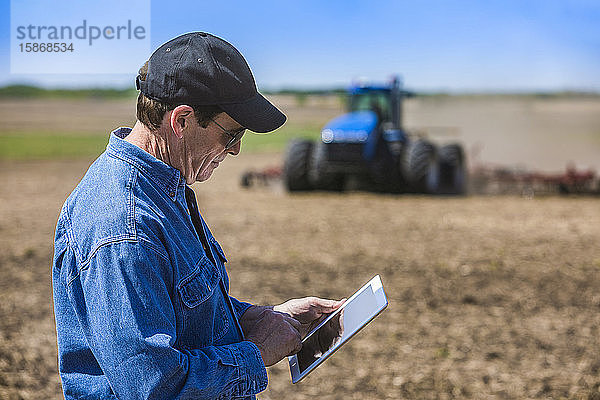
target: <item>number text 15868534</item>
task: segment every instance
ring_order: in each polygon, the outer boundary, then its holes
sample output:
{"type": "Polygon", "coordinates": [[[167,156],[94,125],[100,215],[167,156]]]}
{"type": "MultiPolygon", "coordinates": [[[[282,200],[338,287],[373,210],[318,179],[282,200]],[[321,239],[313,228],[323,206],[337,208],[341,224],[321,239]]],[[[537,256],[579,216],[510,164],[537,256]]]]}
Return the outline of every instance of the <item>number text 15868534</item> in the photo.
{"type": "Polygon", "coordinates": [[[19,46],[21,52],[35,52],[33,53],[42,52],[73,52],[74,48],[72,43],[54,43],[50,42],[46,43],[40,43],[35,42],[31,43],[20,43],[19,46]]]}

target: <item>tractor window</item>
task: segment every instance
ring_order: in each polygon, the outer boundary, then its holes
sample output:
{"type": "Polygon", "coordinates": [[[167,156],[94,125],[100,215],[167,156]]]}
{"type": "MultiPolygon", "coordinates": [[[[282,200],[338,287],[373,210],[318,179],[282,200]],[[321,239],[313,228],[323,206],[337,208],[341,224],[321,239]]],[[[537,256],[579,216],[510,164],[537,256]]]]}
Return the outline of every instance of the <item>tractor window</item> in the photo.
{"type": "Polygon", "coordinates": [[[391,114],[390,95],[388,92],[378,91],[371,91],[356,94],[351,96],[350,105],[350,110],[352,111],[369,110],[374,111],[381,115],[383,121],[391,121],[391,114]]]}

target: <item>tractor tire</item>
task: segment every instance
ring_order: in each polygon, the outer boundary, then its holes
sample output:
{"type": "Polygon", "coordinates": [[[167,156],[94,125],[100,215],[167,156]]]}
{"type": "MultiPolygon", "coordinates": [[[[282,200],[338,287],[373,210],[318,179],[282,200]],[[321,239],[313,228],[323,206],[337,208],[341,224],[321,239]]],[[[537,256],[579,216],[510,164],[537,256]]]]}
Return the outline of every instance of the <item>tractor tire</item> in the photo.
{"type": "Polygon", "coordinates": [[[438,156],[435,146],[426,140],[419,139],[413,142],[408,143],[401,158],[401,171],[405,181],[408,183],[408,190],[414,193],[437,194],[439,187],[439,177],[438,156]]]}
{"type": "Polygon", "coordinates": [[[321,141],[317,141],[313,149],[311,166],[309,174],[310,180],[314,188],[318,190],[333,191],[343,191],[345,184],[344,174],[334,173],[328,171],[327,149],[327,145],[321,141]]]}
{"type": "Polygon", "coordinates": [[[292,192],[297,191],[307,191],[313,189],[309,179],[309,167],[311,160],[313,149],[313,142],[308,140],[301,140],[295,139],[289,142],[286,154],[283,171],[284,183],[288,191],[292,192]]]}
{"type": "Polygon", "coordinates": [[[457,195],[464,195],[466,192],[466,180],[467,178],[464,152],[462,148],[459,144],[452,144],[441,147],[439,151],[440,194],[457,195]]]}

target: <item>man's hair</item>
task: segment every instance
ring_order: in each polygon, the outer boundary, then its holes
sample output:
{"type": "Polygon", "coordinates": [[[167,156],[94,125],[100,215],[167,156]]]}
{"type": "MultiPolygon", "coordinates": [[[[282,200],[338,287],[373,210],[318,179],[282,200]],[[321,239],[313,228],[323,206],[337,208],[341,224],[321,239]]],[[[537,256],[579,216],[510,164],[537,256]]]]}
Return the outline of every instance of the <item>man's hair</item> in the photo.
{"type": "MultiPolygon", "coordinates": [[[[171,104],[152,99],[146,96],[140,91],[137,100],[136,115],[138,120],[147,127],[153,130],[158,130],[162,123],[163,118],[166,112],[174,109],[178,104],[171,104]]],[[[190,105],[193,109],[199,125],[205,128],[208,124],[215,116],[223,111],[218,105],[190,105]]],[[[148,70],[148,61],[139,69],[139,79],[145,82],[148,70]]]]}

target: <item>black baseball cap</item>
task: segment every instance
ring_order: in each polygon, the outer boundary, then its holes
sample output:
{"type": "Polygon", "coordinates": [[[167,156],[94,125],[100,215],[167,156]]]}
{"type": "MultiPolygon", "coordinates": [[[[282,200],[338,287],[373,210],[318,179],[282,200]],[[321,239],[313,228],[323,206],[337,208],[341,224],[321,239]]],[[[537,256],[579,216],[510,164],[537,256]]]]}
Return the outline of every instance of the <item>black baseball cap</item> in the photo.
{"type": "Polygon", "coordinates": [[[286,121],[286,116],[258,92],[253,75],[246,61],[239,51],[225,40],[205,32],[192,32],[177,37],[161,45],[149,58],[146,80],[136,79],[136,86],[146,96],[152,99],[171,104],[206,105],[217,105],[240,125],[254,132],[264,133],[277,129],[286,121]]]}

